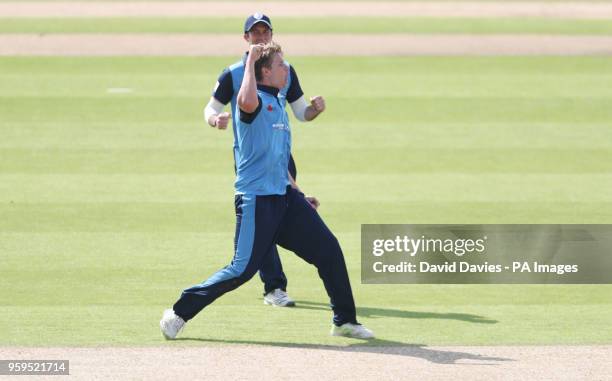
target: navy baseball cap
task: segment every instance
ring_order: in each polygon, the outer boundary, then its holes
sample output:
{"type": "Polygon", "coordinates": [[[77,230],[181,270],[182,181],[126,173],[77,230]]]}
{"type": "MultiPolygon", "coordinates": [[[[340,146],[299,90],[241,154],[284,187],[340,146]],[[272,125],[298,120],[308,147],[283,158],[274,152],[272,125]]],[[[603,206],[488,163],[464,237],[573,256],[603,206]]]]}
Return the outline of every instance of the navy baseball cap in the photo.
{"type": "Polygon", "coordinates": [[[247,18],[246,22],[245,20],[244,31],[245,33],[249,32],[254,25],[260,22],[266,24],[272,31],[272,26],[271,21],[269,17],[263,14],[259,13],[255,13],[247,18]]]}

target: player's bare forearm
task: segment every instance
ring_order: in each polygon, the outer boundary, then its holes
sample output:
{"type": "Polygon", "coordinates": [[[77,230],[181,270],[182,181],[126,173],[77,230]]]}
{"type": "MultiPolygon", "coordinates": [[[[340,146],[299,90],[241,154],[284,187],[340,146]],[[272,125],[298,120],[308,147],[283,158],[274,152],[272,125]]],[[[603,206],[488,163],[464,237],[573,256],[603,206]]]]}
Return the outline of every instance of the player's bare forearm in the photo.
{"type": "Polygon", "coordinates": [[[261,55],[262,45],[251,45],[245,65],[244,77],[237,98],[237,103],[241,110],[250,113],[255,111],[259,104],[257,93],[255,70],[255,63],[260,56],[261,55]]]}
{"type": "Polygon", "coordinates": [[[305,110],[304,117],[306,121],[310,121],[314,119],[325,110],[326,106],[324,98],[321,96],[315,96],[310,99],[311,103],[305,110]]]}
{"type": "Polygon", "coordinates": [[[246,112],[250,113],[255,111],[258,105],[257,92],[254,69],[254,64],[245,67],[245,72],[243,81],[237,97],[237,103],[240,109],[246,112]]]}
{"type": "Polygon", "coordinates": [[[311,121],[315,119],[321,112],[315,110],[312,106],[308,106],[305,110],[304,117],[306,121],[311,121]]]}

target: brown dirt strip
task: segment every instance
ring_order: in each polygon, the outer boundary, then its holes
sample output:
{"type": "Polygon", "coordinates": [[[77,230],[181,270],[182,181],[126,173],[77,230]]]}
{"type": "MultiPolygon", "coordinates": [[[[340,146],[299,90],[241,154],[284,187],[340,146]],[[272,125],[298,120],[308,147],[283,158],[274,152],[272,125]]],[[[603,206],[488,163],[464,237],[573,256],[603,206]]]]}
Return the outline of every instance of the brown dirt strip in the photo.
{"type": "MultiPolygon", "coordinates": [[[[288,56],[375,56],[379,55],[394,56],[431,55],[612,55],[612,36],[583,36],[501,35],[490,36],[482,35],[415,35],[397,34],[383,35],[295,34],[279,36],[277,40],[283,47],[288,56]]],[[[14,35],[0,35],[0,56],[21,56],[25,55],[42,56],[215,56],[240,55],[246,48],[244,41],[237,35],[156,34],[65,34],[49,35],[18,34],[14,35]]]]}
{"type": "MultiPolygon", "coordinates": [[[[119,347],[87,348],[0,348],[0,359],[66,359],[70,361],[70,375],[64,378],[73,380],[120,379],[204,379],[208,380],[249,379],[337,380],[344,379],[349,375],[351,379],[416,379],[455,380],[459,379],[482,380],[603,380],[612,378],[612,346],[508,346],[434,347],[424,346],[378,347],[356,346],[349,347],[278,345],[227,345],[195,346],[180,347],[181,343],[170,343],[166,346],[133,348],[119,347]]],[[[53,380],[61,380],[65,377],[54,376],[46,378],[53,380]]]]}
{"type": "Polygon", "coordinates": [[[587,19],[612,19],[612,4],[603,2],[564,2],[560,3],[542,2],[428,2],[424,1],[408,2],[308,2],[302,1],[280,2],[173,2],[1,2],[0,4],[0,17],[185,17],[242,17],[260,10],[272,17],[282,16],[301,17],[321,16],[407,17],[533,17],[587,19]]]}

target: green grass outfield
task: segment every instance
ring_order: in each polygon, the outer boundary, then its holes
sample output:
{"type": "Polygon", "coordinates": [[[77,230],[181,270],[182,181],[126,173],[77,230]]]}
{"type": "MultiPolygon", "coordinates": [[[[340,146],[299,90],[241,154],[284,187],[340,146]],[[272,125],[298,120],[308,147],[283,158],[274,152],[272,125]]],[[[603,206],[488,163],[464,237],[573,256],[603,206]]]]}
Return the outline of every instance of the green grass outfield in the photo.
{"type": "MultiPolygon", "coordinates": [[[[612,223],[612,59],[603,57],[563,58],[300,58],[293,61],[307,95],[321,94],[327,97],[328,111],[311,125],[293,124],[294,148],[302,189],[321,198],[321,213],[339,238],[348,261],[361,321],[376,331],[381,340],[374,344],[612,344],[612,285],[360,285],[360,223],[612,223]]],[[[0,58],[0,345],[163,345],[158,325],[162,310],[172,304],[182,288],[201,281],[231,259],[233,223],[231,132],[214,130],[204,124],[201,114],[218,73],[235,58],[0,58]],[[131,89],[130,93],[107,92],[118,87],[131,89]]],[[[349,345],[357,341],[327,337],[331,317],[317,271],[286,251],[282,255],[289,281],[289,290],[300,306],[294,309],[275,309],[261,305],[261,283],[257,278],[209,307],[188,325],[183,337],[195,339],[171,344],[249,343],[349,345]]]]}
{"type": "MultiPolygon", "coordinates": [[[[387,17],[383,18],[349,17],[342,18],[332,17],[293,18],[287,17],[275,17],[274,22],[275,31],[282,34],[293,33],[339,33],[362,34],[368,33],[461,34],[560,34],[583,35],[612,35],[612,20],[585,20],[534,18],[402,18],[387,17]]],[[[239,33],[244,24],[244,18],[173,18],[0,18],[0,33],[38,33],[43,34],[54,33],[239,33]]]]}

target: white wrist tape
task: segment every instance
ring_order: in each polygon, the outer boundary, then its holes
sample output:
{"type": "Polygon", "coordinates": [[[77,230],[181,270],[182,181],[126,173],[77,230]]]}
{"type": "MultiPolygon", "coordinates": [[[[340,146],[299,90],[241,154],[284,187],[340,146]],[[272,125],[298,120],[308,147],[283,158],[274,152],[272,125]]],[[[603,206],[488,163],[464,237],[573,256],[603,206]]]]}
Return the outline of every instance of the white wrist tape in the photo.
{"type": "Polygon", "coordinates": [[[302,121],[306,121],[305,117],[305,113],[306,109],[309,106],[306,100],[303,95],[302,97],[301,97],[297,100],[291,103],[290,104],[294,115],[298,120],[302,121]]]}
{"type": "MultiPolygon", "coordinates": [[[[221,113],[224,107],[224,105],[215,98],[211,97],[209,102],[206,106],[204,110],[204,117],[206,122],[210,124],[209,121],[210,117],[214,115],[217,115],[221,113]]],[[[213,126],[214,128],[214,125],[210,125],[213,126]]]]}

